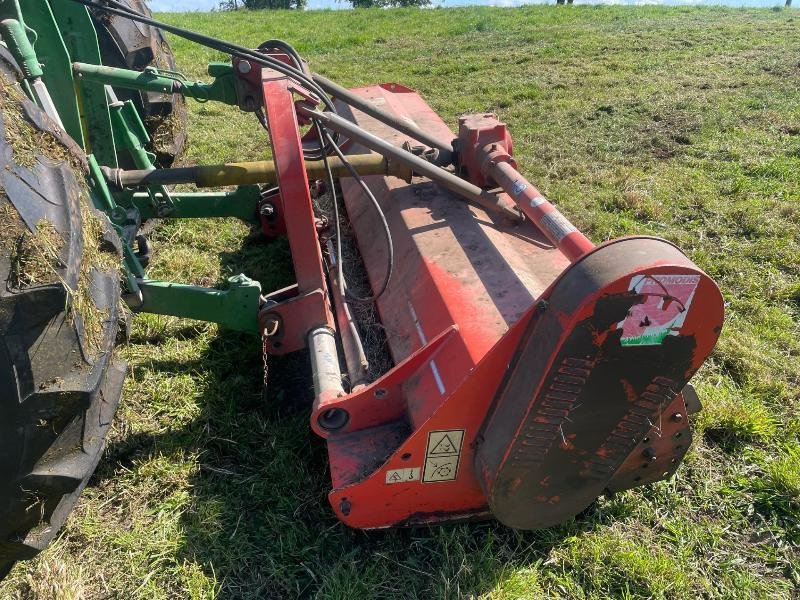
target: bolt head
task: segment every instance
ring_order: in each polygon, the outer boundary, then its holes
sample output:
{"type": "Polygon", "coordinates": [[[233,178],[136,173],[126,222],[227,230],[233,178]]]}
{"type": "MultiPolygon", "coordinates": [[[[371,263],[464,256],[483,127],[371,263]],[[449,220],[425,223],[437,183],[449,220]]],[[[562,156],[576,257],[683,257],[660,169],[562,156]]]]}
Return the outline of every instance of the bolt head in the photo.
{"type": "Polygon", "coordinates": [[[684,418],[682,414],[678,412],[677,412],[673,414],[670,417],[673,422],[681,422],[684,418]]]}
{"type": "Polygon", "coordinates": [[[340,502],[339,506],[340,510],[344,516],[348,516],[350,514],[352,506],[350,502],[344,497],[340,502]]]}
{"type": "Polygon", "coordinates": [[[252,68],[252,67],[249,61],[245,60],[241,60],[238,64],[238,71],[242,74],[246,74],[250,72],[252,68]]]}

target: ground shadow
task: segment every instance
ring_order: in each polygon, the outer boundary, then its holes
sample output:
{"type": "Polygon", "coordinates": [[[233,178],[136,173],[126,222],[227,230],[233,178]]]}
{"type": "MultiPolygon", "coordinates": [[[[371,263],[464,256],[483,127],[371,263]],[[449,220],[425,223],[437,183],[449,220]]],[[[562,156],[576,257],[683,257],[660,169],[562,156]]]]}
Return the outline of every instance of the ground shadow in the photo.
{"type": "Polygon", "coordinates": [[[260,353],[247,336],[222,331],[194,363],[176,363],[168,360],[148,366],[152,369],[202,371],[206,385],[200,413],[190,424],[159,435],[131,435],[111,443],[93,484],[153,455],[202,450],[199,473],[191,479],[191,508],[182,516],[183,541],[177,559],[194,561],[220,581],[220,598],[372,597],[377,598],[443,597],[479,596],[493,588],[512,569],[522,568],[546,559],[551,549],[567,537],[625,516],[621,504],[616,515],[595,505],[566,525],[538,532],[514,532],[494,522],[476,522],[373,532],[354,531],[337,521],[325,498],[330,485],[324,444],[307,426],[311,396],[307,359],[301,354],[271,360],[272,384],[265,398],[260,395],[260,353]]]}
{"type": "MultiPolygon", "coordinates": [[[[112,441],[93,480],[94,485],[154,455],[198,454],[199,469],[190,482],[191,502],[181,518],[182,539],[177,562],[192,561],[219,581],[219,598],[430,598],[478,596],[492,589],[511,571],[545,560],[553,547],[568,537],[625,516],[625,504],[594,506],[565,525],[539,532],[516,532],[490,521],[368,532],[349,529],[335,518],[326,497],[330,484],[324,443],[309,429],[308,418],[312,397],[309,360],[304,352],[270,359],[268,392],[262,395],[262,361],[260,339],[244,334],[221,330],[195,359],[188,361],[160,359],[146,363],[149,371],[198,373],[202,395],[198,403],[199,412],[192,421],[157,435],[135,434],[112,441]]],[[[254,273],[255,266],[279,268],[288,257],[279,245],[265,251],[246,243],[242,251],[221,257],[228,271],[254,273]]],[[[178,332],[186,339],[203,333],[189,325],[178,332]]],[[[160,343],[161,339],[134,339],[133,343],[160,343]]],[[[133,366],[133,377],[144,367],[133,366]]]]}

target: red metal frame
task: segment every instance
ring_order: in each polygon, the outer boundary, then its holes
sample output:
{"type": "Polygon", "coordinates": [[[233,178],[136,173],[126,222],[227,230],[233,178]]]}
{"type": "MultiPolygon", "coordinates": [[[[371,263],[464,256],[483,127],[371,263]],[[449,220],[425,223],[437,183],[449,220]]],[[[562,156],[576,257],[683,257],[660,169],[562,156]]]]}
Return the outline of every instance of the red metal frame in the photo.
{"type": "Polygon", "coordinates": [[[277,197],[279,209],[289,242],[297,285],[288,290],[295,297],[286,298],[287,290],[282,290],[270,299],[276,299],[278,303],[268,305],[259,316],[263,327],[269,322],[278,324],[276,333],[266,338],[266,350],[272,354],[283,354],[307,347],[306,335],[314,328],[322,326],[334,328],[334,319],[332,314],[308,180],[306,172],[294,98],[297,88],[287,77],[275,71],[264,68],[261,72],[262,93],[280,193],[277,197]]]}
{"type": "MultiPolygon", "coordinates": [[[[495,222],[486,213],[445,194],[433,184],[421,180],[410,186],[390,177],[369,177],[368,182],[385,211],[395,242],[395,255],[399,257],[388,292],[377,304],[397,367],[367,387],[347,396],[315,403],[310,426],[327,440],[333,488],[328,497],[338,517],[352,527],[374,528],[487,516],[495,512],[496,495],[491,483],[501,470],[485,471],[477,457],[511,366],[528,343],[553,345],[545,365],[553,364],[560,344],[558,336],[529,340],[545,312],[576,328],[581,319],[593,318],[608,294],[637,301],[627,290],[634,273],[692,272],[703,280],[699,303],[684,328],[698,340],[691,368],[676,377],[675,386],[688,379],[714,345],[721,321],[721,300],[714,284],[683,256],[638,265],[629,274],[607,282],[598,290],[576,300],[574,312],[547,305],[558,281],[592,255],[605,256],[619,248],[639,247],[637,239],[594,246],[514,170],[512,182],[504,182],[497,165],[514,166],[504,144],[511,144],[503,125],[482,114],[494,140],[489,141],[473,126],[474,158],[486,164],[483,177],[501,184],[531,220],[520,227],[495,222]],[[351,415],[345,426],[335,431],[324,430],[317,421],[322,413],[336,407],[351,415]],[[430,445],[451,434],[458,451],[438,458],[430,445]],[[445,477],[428,477],[429,466],[451,470],[445,477]],[[546,225],[550,222],[572,229],[557,237],[546,225]]],[[[341,180],[347,208],[372,285],[379,283],[385,271],[385,247],[374,215],[354,183],[341,180]]],[[[411,89],[384,84],[354,91],[444,138],[451,135],[445,125],[411,89]]],[[[671,473],[682,452],[665,441],[654,449],[635,446],[609,486],[622,488],[641,475],[642,452],[653,449],[660,455],[651,468],[671,473]]],[[[354,121],[399,146],[408,139],[354,110],[354,121]]],[[[527,398],[517,398],[530,405],[509,430],[513,433],[533,406],[547,421],[550,399],[539,400],[532,386],[527,398]]],[[[607,331],[598,331],[593,352],[601,352],[602,344],[618,328],[615,321],[607,331]]],[[[592,449],[576,449],[573,464],[592,463],[592,449]]],[[[500,455],[507,455],[526,433],[513,434],[500,455]]],[[[662,411],[676,412],[683,400],[679,393],[662,411]]],[[[539,506],[543,521],[552,517],[544,507],[539,506]]],[[[553,452],[561,451],[560,436],[553,452]]]]}

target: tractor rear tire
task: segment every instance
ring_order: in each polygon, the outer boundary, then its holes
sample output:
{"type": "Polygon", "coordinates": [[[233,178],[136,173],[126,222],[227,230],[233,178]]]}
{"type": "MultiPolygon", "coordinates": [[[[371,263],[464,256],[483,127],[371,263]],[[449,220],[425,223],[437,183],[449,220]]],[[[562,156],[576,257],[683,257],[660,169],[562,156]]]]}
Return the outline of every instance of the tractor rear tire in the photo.
{"type": "MultiPolygon", "coordinates": [[[[159,29],[118,16],[98,11],[91,11],[97,32],[103,65],[140,71],[149,66],[162,70],[174,71],[176,67],[174,56],[168,43],[159,29]]],[[[184,97],[180,95],[119,89],[114,90],[119,99],[133,101],[151,137],[150,151],[155,152],[157,166],[169,167],[183,151],[187,140],[186,130],[187,110],[184,97]]],[[[144,0],[121,0],[122,4],[149,17],[151,12],[144,0]]]]}
{"type": "Polygon", "coordinates": [[[120,318],[120,243],[106,216],[93,208],[85,181],[86,157],[81,149],[20,91],[20,72],[9,53],[0,46],[0,150],[5,168],[0,171],[0,578],[4,577],[17,561],[31,558],[49,544],[65,521],[101,457],[107,433],[121,395],[125,364],[113,358],[120,318]]]}

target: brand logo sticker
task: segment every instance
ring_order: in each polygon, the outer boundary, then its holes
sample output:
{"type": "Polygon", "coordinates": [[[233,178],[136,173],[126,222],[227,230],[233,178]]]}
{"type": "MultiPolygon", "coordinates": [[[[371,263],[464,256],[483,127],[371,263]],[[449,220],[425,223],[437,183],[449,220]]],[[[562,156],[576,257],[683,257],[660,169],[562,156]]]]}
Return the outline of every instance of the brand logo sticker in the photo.
{"type": "Polygon", "coordinates": [[[618,324],[618,329],[622,330],[620,341],[622,346],[636,346],[661,345],[668,336],[678,336],[688,314],[695,292],[700,280],[700,275],[668,274],[658,275],[637,275],[632,278],[628,290],[644,296],[644,301],[631,307],[625,319],[618,324]]]}

